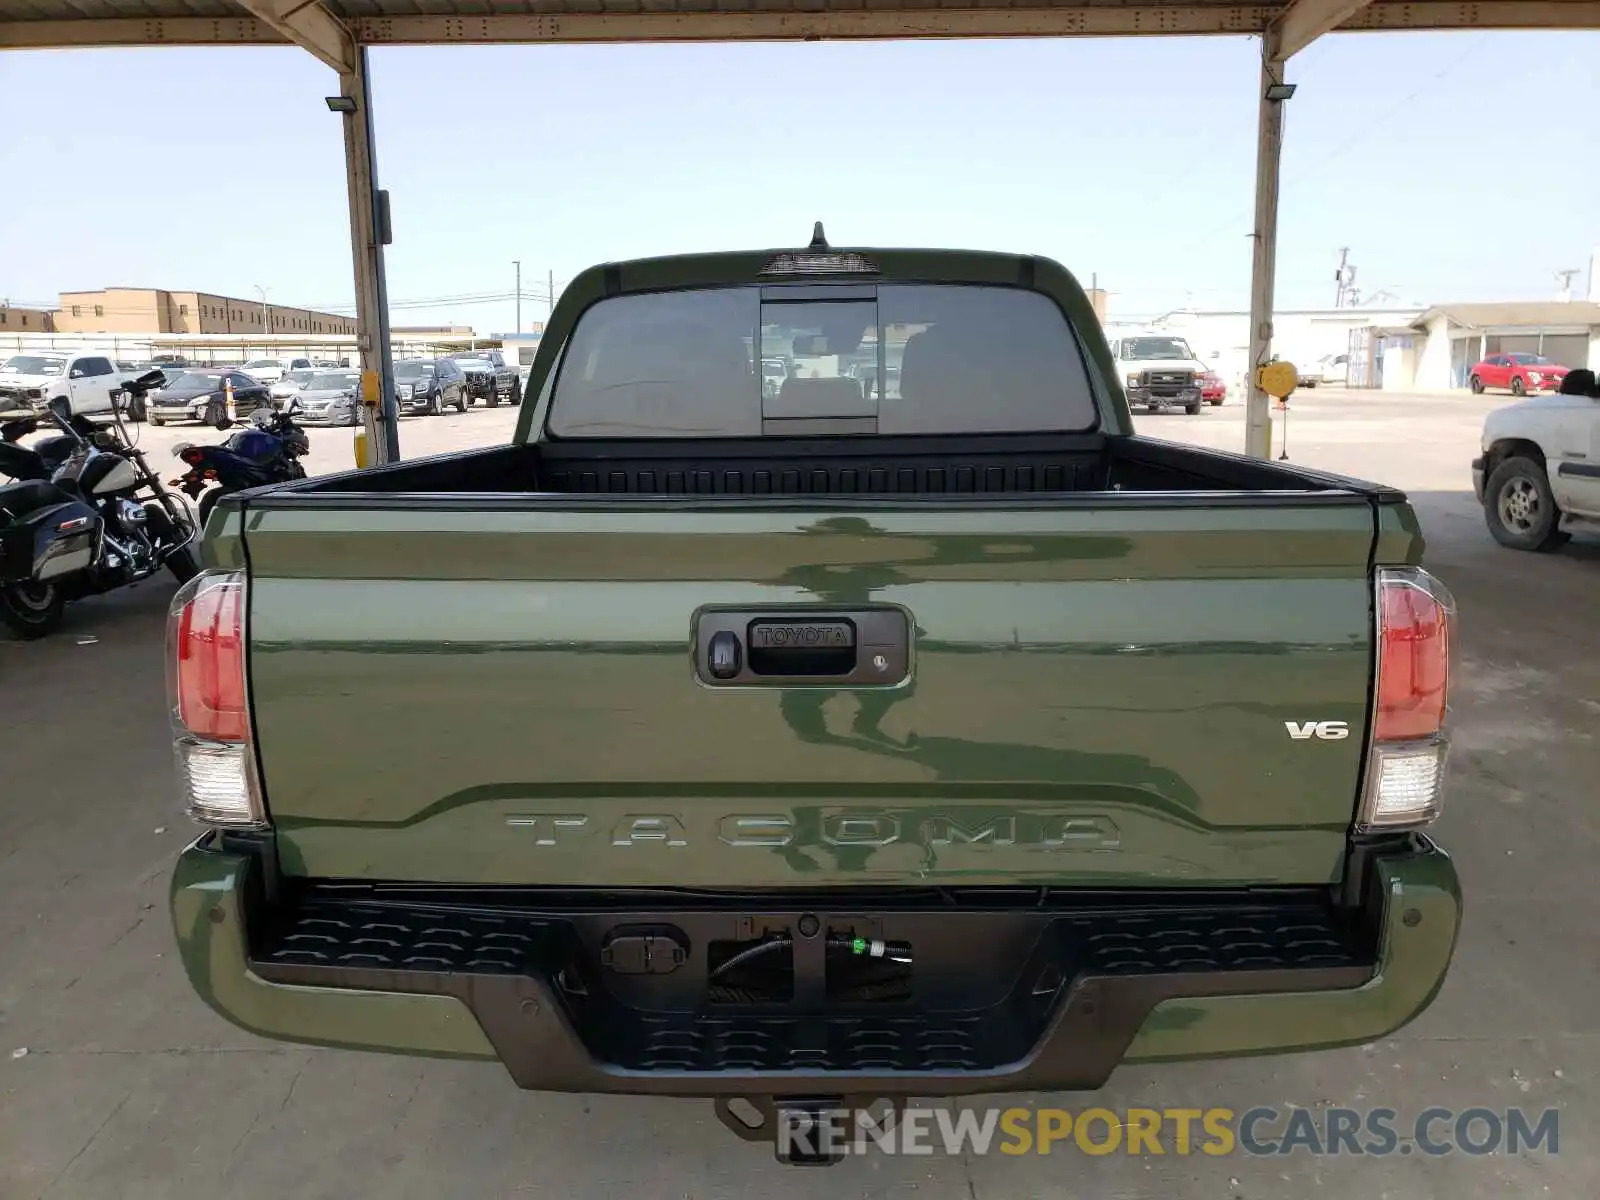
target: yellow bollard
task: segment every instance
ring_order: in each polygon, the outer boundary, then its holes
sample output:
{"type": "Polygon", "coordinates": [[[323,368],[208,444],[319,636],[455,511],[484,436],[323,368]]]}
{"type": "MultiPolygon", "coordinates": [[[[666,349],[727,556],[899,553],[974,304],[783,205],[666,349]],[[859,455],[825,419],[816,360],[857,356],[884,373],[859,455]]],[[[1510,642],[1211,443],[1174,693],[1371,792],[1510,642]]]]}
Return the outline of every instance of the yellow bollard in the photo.
{"type": "Polygon", "coordinates": [[[360,399],[364,409],[360,423],[356,426],[355,443],[355,455],[358,469],[365,469],[372,465],[372,448],[367,430],[370,419],[372,429],[377,427],[376,415],[381,396],[378,373],[374,370],[365,370],[361,373],[360,390],[360,399]]]}

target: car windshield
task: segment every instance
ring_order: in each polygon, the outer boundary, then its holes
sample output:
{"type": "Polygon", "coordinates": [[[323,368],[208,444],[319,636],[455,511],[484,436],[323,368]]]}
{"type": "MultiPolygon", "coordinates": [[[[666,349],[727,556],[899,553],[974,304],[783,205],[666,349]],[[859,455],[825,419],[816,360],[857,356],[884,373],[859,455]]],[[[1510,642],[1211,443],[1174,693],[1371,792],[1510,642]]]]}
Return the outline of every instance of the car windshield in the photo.
{"type": "Polygon", "coordinates": [[[782,289],[743,286],[625,295],[599,301],[584,314],[563,352],[548,427],[558,437],[815,436],[819,422],[843,422],[831,432],[881,434],[1077,431],[1095,427],[1097,413],[1083,360],[1067,319],[1053,300],[1035,291],[999,286],[880,284],[871,298],[784,300],[782,289]],[[780,386],[762,385],[771,376],[762,360],[785,360],[789,366],[780,386]]]}
{"type": "Polygon", "coordinates": [[[431,377],[435,372],[434,363],[406,362],[395,363],[395,378],[400,379],[413,379],[431,377]]]}
{"type": "Polygon", "coordinates": [[[1150,360],[1193,359],[1194,355],[1187,343],[1182,338],[1170,337],[1150,337],[1146,336],[1123,339],[1121,357],[1128,360],[1150,360]]]}
{"type": "Polygon", "coordinates": [[[1507,355],[1513,362],[1523,365],[1555,365],[1553,360],[1538,354],[1523,352],[1518,352],[1507,355]]]}
{"type": "Polygon", "coordinates": [[[493,369],[490,361],[483,358],[472,357],[466,358],[458,357],[453,360],[465,370],[484,370],[493,369]]]}
{"type": "Polygon", "coordinates": [[[307,384],[305,390],[310,391],[333,390],[348,390],[356,387],[360,378],[359,373],[324,373],[315,375],[307,384]]]}
{"type": "Polygon", "coordinates": [[[188,372],[182,375],[172,384],[169,390],[178,391],[186,390],[195,391],[205,391],[214,390],[221,387],[223,382],[223,376],[219,373],[188,372]]]}
{"type": "Polygon", "coordinates": [[[296,369],[287,373],[281,382],[303,385],[315,376],[316,372],[312,369],[296,369]]]}
{"type": "Polygon", "coordinates": [[[7,360],[1,369],[19,374],[47,376],[59,375],[65,372],[66,358],[17,355],[7,360]]]}
{"type": "Polygon", "coordinates": [[[276,360],[270,359],[256,359],[245,364],[243,369],[248,370],[264,368],[272,368],[280,365],[276,360]]]}

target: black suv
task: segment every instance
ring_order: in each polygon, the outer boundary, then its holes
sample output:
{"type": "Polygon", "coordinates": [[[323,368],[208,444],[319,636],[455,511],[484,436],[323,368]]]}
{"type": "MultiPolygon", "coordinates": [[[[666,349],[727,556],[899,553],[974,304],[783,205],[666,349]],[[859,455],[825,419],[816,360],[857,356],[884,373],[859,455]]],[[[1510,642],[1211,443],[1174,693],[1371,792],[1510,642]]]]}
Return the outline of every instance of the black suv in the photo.
{"type": "Polygon", "coordinates": [[[459,365],[450,358],[398,360],[394,364],[394,379],[397,405],[401,413],[441,414],[444,408],[452,406],[464,414],[469,404],[468,379],[459,365]]]}

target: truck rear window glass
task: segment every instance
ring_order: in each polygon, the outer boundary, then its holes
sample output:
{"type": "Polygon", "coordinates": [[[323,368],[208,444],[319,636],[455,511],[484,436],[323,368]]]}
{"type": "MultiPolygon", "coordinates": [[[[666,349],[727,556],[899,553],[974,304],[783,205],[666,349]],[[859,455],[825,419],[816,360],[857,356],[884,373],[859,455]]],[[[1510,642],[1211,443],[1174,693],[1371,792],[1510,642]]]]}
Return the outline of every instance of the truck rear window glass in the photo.
{"type": "Polygon", "coordinates": [[[570,437],[747,437],[814,432],[816,420],[865,417],[848,428],[882,435],[1089,430],[1096,424],[1096,409],[1079,347],[1061,310],[1045,295],[1015,288],[934,284],[878,286],[857,299],[784,298],[777,288],[737,287],[618,296],[598,302],[581,317],[562,356],[548,421],[551,434],[570,437]]]}

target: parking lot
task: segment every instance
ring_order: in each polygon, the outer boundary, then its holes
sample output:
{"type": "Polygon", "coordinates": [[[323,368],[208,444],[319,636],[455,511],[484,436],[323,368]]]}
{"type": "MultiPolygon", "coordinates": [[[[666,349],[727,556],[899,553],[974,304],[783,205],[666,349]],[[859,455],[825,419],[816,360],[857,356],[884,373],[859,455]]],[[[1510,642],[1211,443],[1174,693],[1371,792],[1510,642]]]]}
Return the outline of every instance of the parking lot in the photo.
{"type": "MultiPolygon", "coordinates": [[[[1286,431],[1293,461],[1399,485],[1410,493],[1428,537],[1428,564],[1454,591],[1461,611],[1455,737],[1447,811],[1437,832],[1462,869],[1468,913],[1450,978],[1431,1010],[1392,1039],[1374,1046],[1290,1057],[1121,1069],[1094,1102],[1109,1107],[1385,1106],[1410,1116],[1427,1107],[1560,1109],[1559,1153],[1385,1157],[1091,1156],[870,1158],[815,1172],[778,1167],[767,1149],[735,1141],[715,1120],[708,1102],[525,1094],[497,1066],[405,1059],[268,1043],[226,1024],[195,997],[177,964],[165,902],[171,860],[194,831],[176,808],[163,690],[162,623],[171,588],[165,581],[74,606],[61,633],[38,644],[0,639],[0,708],[6,720],[0,794],[0,1197],[502,1197],[898,1197],[1009,1200],[1019,1197],[1244,1198],[1339,1194],[1385,1197],[1593,1196],[1600,1173],[1600,951],[1588,878],[1599,853],[1600,714],[1600,544],[1578,542],[1551,556],[1512,553],[1491,542],[1469,486],[1483,416],[1506,398],[1318,391],[1293,398],[1286,431]]],[[[483,410],[405,420],[400,437],[407,457],[507,440],[519,410],[483,410]]],[[[1243,406],[1237,402],[1199,414],[1138,415],[1140,432],[1231,450],[1242,445],[1243,406]]],[[[309,471],[351,466],[352,430],[313,429],[309,471]]],[[[139,431],[156,465],[180,442],[217,436],[192,425],[139,431]]],[[[1285,415],[1277,415],[1274,456],[1284,443],[1285,415]]]]}

